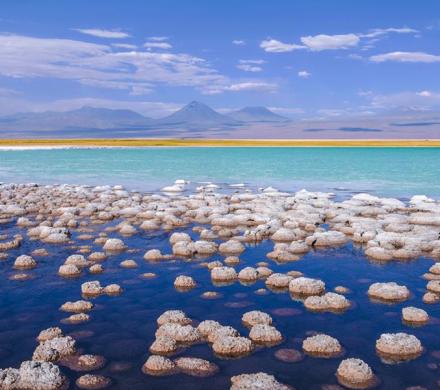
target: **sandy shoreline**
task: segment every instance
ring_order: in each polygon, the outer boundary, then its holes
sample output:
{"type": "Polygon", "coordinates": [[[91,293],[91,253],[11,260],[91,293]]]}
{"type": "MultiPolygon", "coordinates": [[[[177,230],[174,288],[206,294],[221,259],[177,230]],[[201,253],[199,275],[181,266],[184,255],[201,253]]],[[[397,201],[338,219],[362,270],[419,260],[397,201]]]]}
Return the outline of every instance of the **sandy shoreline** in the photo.
{"type": "Polygon", "coordinates": [[[121,147],[440,147],[440,139],[412,139],[404,140],[398,139],[376,140],[378,139],[364,140],[345,139],[341,140],[321,139],[294,139],[296,140],[288,139],[174,139],[142,138],[124,139],[119,139],[0,139],[0,150],[45,149],[62,148],[93,148],[100,147],[104,148],[121,147]]]}

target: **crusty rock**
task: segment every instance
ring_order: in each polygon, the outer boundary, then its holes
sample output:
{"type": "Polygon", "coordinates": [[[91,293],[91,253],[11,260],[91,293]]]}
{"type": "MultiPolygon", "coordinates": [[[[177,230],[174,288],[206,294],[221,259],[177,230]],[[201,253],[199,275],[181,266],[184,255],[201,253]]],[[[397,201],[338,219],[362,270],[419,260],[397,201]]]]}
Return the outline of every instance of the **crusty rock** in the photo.
{"type": "Polygon", "coordinates": [[[100,375],[87,374],[79,377],[76,381],[76,386],[80,388],[80,389],[93,390],[102,389],[108,387],[111,383],[111,379],[100,375]]]}
{"type": "Polygon", "coordinates": [[[173,323],[183,325],[188,325],[192,323],[192,320],[188,318],[184,312],[180,310],[167,310],[169,311],[165,311],[162,315],[158,317],[157,322],[157,323],[159,327],[167,323],[173,323]]]}
{"type": "Polygon", "coordinates": [[[266,279],[265,284],[269,287],[275,289],[283,289],[288,288],[290,281],[294,278],[291,276],[280,273],[273,273],[266,279]]]}
{"type": "Polygon", "coordinates": [[[325,291],[325,283],[319,279],[315,279],[304,277],[299,277],[290,281],[289,286],[289,290],[292,294],[301,295],[319,295],[325,291]]]}
{"type": "Polygon", "coordinates": [[[410,296],[410,292],[406,286],[400,285],[394,282],[389,282],[387,283],[375,283],[370,286],[368,292],[369,297],[374,299],[388,301],[393,301],[398,302],[407,300],[410,296]]]}
{"type": "Polygon", "coordinates": [[[249,338],[255,343],[258,344],[271,345],[275,345],[282,342],[283,338],[281,333],[274,327],[266,324],[257,324],[252,327],[249,334],[249,338]]]}
{"type": "Polygon", "coordinates": [[[178,275],[180,276],[177,276],[174,282],[174,287],[177,289],[184,290],[188,290],[196,287],[196,283],[192,277],[183,275],[178,275]]]}
{"type": "Polygon", "coordinates": [[[37,266],[37,262],[30,256],[26,255],[21,255],[16,258],[16,259],[14,263],[14,268],[19,269],[32,269],[36,267],[37,266]]]}
{"type": "Polygon", "coordinates": [[[342,347],[337,339],[325,334],[320,334],[306,338],[302,344],[303,351],[312,356],[328,358],[337,356],[342,353],[342,347]]]}
{"type": "Polygon", "coordinates": [[[425,324],[429,321],[429,317],[428,313],[424,310],[419,308],[411,307],[406,307],[402,309],[402,318],[404,322],[417,325],[425,324]]]}
{"type": "Polygon", "coordinates": [[[62,330],[58,327],[51,327],[49,328],[44,330],[40,332],[37,338],[37,339],[39,342],[43,342],[51,339],[63,336],[63,334],[62,330]]]}
{"type": "Polygon", "coordinates": [[[253,374],[243,374],[231,377],[232,386],[231,384],[230,390],[254,390],[258,389],[265,390],[292,390],[292,388],[277,381],[274,376],[261,372],[253,374]]]}
{"type": "Polygon", "coordinates": [[[338,367],[336,375],[339,383],[344,386],[350,389],[366,389],[373,386],[376,380],[376,379],[369,365],[360,359],[353,358],[349,358],[342,361],[338,367]]]}
{"type": "Polygon", "coordinates": [[[151,355],[144,364],[142,368],[142,371],[147,374],[155,376],[160,376],[171,375],[177,373],[177,368],[175,363],[171,360],[165,357],[156,355],[151,355]]]}
{"type": "Polygon", "coordinates": [[[59,367],[49,362],[31,361],[26,361],[21,364],[19,369],[10,368],[6,369],[0,369],[0,389],[5,390],[60,390],[66,388],[68,385],[68,380],[60,371],[59,367]]]}
{"type": "Polygon", "coordinates": [[[76,342],[73,338],[69,336],[63,337],[56,337],[42,342],[38,345],[33,354],[32,360],[39,361],[43,361],[54,362],[66,356],[73,355],[76,351],[76,342]]]}
{"type": "Polygon", "coordinates": [[[93,307],[93,303],[89,301],[81,300],[80,300],[72,302],[70,301],[64,303],[60,308],[60,310],[67,312],[79,313],[91,311],[93,307]]]}
{"type": "Polygon", "coordinates": [[[150,349],[149,349],[152,354],[157,355],[169,356],[173,354],[177,351],[178,346],[176,341],[173,338],[169,337],[164,337],[160,336],[162,337],[157,337],[156,339],[150,347],[150,349]]]}
{"type": "Polygon", "coordinates": [[[213,281],[220,282],[228,282],[233,281],[237,279],[237,274],[234,268],[230,267],[216,267],[211,270],[211,278],[213,281]]]}
{"type": "Polygon", "coordinates": [[[306,298],[304,302],[304,306],[308,309],[312,311],[332,311],[337,312],[345,310],[350,307],[350,301],[346,299],[343,295],[331,292],[329,292],[321,296],[310,296],[306,298]]]}
{"type": "Polygon", "coordinates": [[[378,354],[386,358],[389,358],[393,360],[408,360],[416,358],[424,351],[421,343],[416,336],[401,332],[399,333],[383,333],[376,342],[376,350],[378,354]]]}
{"type": "Polygon", "coordinates": [[[271,325],[272,323],[272,319],[270,315],[266,313],[256,310],[255,310],[243,314],[242,319],[243,324],[248,327],[252,327],[255,325],[260,324],[271,325]]]}
{"type": "Polygon", "coordinates": [[[213,351],[220,357],[225,357],[229,358],[246,356],[251,353],[253,349],[252,341],[244,337],[240,337],[226,336],[217,338],[215,342],[212,345],[213,351]]]}

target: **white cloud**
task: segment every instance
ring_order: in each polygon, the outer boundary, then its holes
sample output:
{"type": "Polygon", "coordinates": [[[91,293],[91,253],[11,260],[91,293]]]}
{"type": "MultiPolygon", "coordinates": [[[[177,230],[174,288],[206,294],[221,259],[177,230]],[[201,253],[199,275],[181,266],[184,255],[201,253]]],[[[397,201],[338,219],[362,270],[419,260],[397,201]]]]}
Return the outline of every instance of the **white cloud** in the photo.
{"type": "Polygon", "coordinates": [[[303,70],[298,72],[298,76],[302,78],[307,78],[311,76],[311,73],[307,72],[309,71],[303,70]]]}
{"type": "Polygon", "coordinates": [[[207,88],[203,93],[212,95],[222,93],[226,91],[232,92],[251,91],[259,91],[272,92],[276,91],[278,87],[277,84],[260,81],[249,81],[245,82],[233,83],[232,84],[220,86],[212,86],[207,88]]]}
{"type": "Polygon", "coordinates": [[[169,38],[164,36],[152,36],[154,37],[149,37],[148,40],[151,41],[161,42],[169,40],[169,38]]]}
{"type": "Polygon", "coordinates": [[[314,36],[309,36],[301,37],[301,42],[305,45],[312,51],[332,50],[341,49],[346,49],[352,47],[357,46],[360,40],[360,39],[356,34],[350,33],[351,34],[331,35],[321,34],[314,36]]]}
{"type": "Polygon", "coordinates": [[[381,28],[371,29],[368,33],[359,35],[368,38],[372,38],[388,34],[389,33],[397,33],[399,34],[412,33],[416,34],[420,31],[411,28],[405,27],[401,28],[381,28]]]}
{"type": "Polygon", "coordinates": [[[417,93],[418,96],[427,97],[431,97],[432,95],[432,93],[430,91],[424,90],[425,91],[421,91],[417,93]]]}
{"type": "Polygon", "coordinates": [[[260,43],[260,47],[267,52],[275,53],[290,52],[294,50],[300,49],[304,49],[306,47],[304,46],[295,44],[285,43],[282,42],[274,39],[266,39],[268,40],[264,40],[260,43]]]}
{"type": "MultiPolygon", "coordinates": [[[[125,90],[132,95],[146,94],[161,86],[182,87],[191,87],[204,94],[255,90],[272,92],[276,89],[276,85],[262,80],[247,80],[243,82],[232,79],[222,74],[212,67],[205,59],[184,53],[156,52],[157,51],[118,50],[115,46],[65,39],[36,38],[25,36],[6,34],[0,34],[0,76],[16,78],[50,78],[67,80],[99,88],[109,88],[119,90],[125,90]]],[[[247,65],[257,66],[261,60],[249,60],[254,62],[247,65]]]]}
{"type": "Polygon", "coordinates": [[[91,29],[76,29],[74,30],[84,34],[93,36],[101,38],[117,39],[121,39],[130,37],[130,34],[127,33],[122,31],[113,30],[109,30],[93,28],[91,29]]]}
{"type": "Polygon", "coordinates": [[[246,45],[246,42],[243,40],[235,39],[237,40],[233,40],[232,43],[232,44],[240,46],[246,45]]]}
{"type": "Polygon", "coordinates": [[[435,55],[427,53],[421,52],[401,52],[398,51],[394,52],[386,53],[372,56],[371,55],[370,60],[374,62],[383,62],[388,61],[417,63],[415,62],[428,63],[440,62],[440,55],[435,55]]]}
{"type": "Polygon", "coordinates": [[[136,50],[137,48],[137,46],[133,44],[117,43],[112,43],[112,46],[118,48],[126,49],[131,50],[136,50]]]}
{"type": "Polygon", "coordinates": [[[373,95],[371,98],[371,105],[376,108],[387,109],[404,108],[408,110],[419,111],[425,111],[433,108],[438,109],[440,106],[440,92],[437,92],[425,90],[426,91],[414,92],[402,92],[384,95],[373,95]]]}
{"type": "Polygon", "coordinates": [[[237,66],[238,69],[248,72],[261,72],[263,69],[260,65],[266,62],[263,60],[239,60],[239,64],[237,66]]]}
{"type": "Polygon", "coordinates": [[[172,48],[172,46],[170,43],[166,42],[160,42],[156,41],[154,42],[146,42],[143,46],[148,49],[162,49],[167,50],[172,48]]]}

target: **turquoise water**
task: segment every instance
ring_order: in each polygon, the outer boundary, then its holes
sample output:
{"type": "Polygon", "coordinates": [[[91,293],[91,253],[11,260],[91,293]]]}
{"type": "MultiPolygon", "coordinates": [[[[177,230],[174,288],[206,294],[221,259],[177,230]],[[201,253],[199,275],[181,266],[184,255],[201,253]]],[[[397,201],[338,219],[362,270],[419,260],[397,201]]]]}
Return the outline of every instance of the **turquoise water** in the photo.
{"type": "Polygon", "coordinates": [[[310,190],[339,191],[346,189],[354,191],[366,191],[380,195],[404,197],[415,194],[424,194],[440,198],[440,148],[119,148],[109,149],[0,150],[0,181],[7,182],[69,183],[76,184],[121,184],[133,189],[146,190],[155,190],[180,178],[195,181],[211,181],[221,183],[236,183],[241,182],[260,186],[275,185],[284,190],[297,190],[304,187],[310,190]]]}

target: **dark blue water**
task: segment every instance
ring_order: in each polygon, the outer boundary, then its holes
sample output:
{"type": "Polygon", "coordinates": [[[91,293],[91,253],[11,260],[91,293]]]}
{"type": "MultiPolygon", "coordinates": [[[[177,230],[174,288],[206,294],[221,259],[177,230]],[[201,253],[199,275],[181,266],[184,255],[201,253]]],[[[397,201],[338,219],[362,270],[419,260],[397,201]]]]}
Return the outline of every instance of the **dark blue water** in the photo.
{"type": "MultiPolygon", "coordinates": [[[[217,287],[211,284],[209,271],[198,264],[203,260],[163,262],[159,264],[146,262],[142,257],[146,250],[156,248],[170,254],[169,233],[140,233],[124,240],[130,248],[138,248],[138,253],[125,253],[109,257],[103,264],[105,271],[102,275],[85,275],[78,279],[64,279],[56,275],[58,268],[74,250],[64,246],[45,245],[51,256],[37,258],[38,268],[28,272],[35,278],[21,282],[7,280],[13,272],[12,265],[16,255],[27,254],[43,245],[37,241],[27,242],[21,248],[11,251],[7,260],[0,262],[0,367],[18,366],[21,361],[30,359],[36,346],[35,338],[41,330],[51,326],[59,326],[67,333],[90,330],[94,335],[79,339],[79,346],[86,353],[102,354],[107,360],[106,366],[95,372],[111,377],[113,381],[112,389],[166,389],[178,387],[182,389],[227,389],[230,385],[230,377],[241,373],[262,371],[275,375],[279,381],[293,385],[298,389],[319,389],[324,384],[336,384],[335,372],[341,359],[320,359],[308,357],[297,363],[283,363],[274,358],[274,352],[280,348],[293,348],[301,350],[301,341],[312,331],[323,332],[338,338],[346,351],[345,357],[358,357],[369,363],[381,381],[380,389],[403,389],[409,386],[420,385],[433,390],[440,376],[439,363],[430,353],[440,349],[439,325],[440,311],[439,305],[424,305],[421,300],[426,282],[420,277],[432,264],[432,260],[425,259],[409,262],[396,262],[380,265],[369,262],[358,248],[348,245],[342,248],[310,253],[297,262],[280,265],[268,260],[271,269],[281,272],[296,270],[325,281],[329,292],[338,285],[344,285],[353,291],[347,296],[355,305],[343,314],[319,314],[306,311],[301,302],[293,301],[288,293],[272,293],[261,296],[254,291],[265,286],[262,280],[249,287],[237,283],[224,287],[217,287]],[[144,375],[140,370],[149,355],[148,349],[154,338],[157,318],[164,310],[183,309],[194,321],[213,319],[236,328],[245,336],[249,333],[240,320],[244,312],[256,309],[271,313],[276,326],[286,338],[282,345],[270,348],[261,348],[248,357],[235,360],[222,360],[215,357],[207,344],[198,345],[187,349],[180,355],[205,358],[219,365],[220,371],[215,377],[198,378],[182,375],[158,378],[144,375]],[[59,321],[69,315],[58,310],[65,301],[81,299],[79,286],[87,280],[100,280],[101,284],[118,283],[124,288],[123,294],[117,297],[102,296],[95,299],[90,322],[77,325],[62,325],[59,321]],[[411,332],[422,341],[426,351],[421,357],[413,361],[396,365],[385,365],[375,353],[375,341],[382,332],[411,332]],[[377,281],[395,281],[408,286],[412,293],[411,299],[403,304],[385,305],[370,302],[366,294],[369,284],[377,281]],[[432,319],[431,323],[422,328],[410,328],[401,324],[400,313],[402,307],[413,305],[427,310],[432,319]],[[178,274],[191,275],[198,283],[198,287],[189,292],[179,293],[173,287],[173,281],[178,274]],[[120,261],[130,258],[136,260],[140,268],[128,270],[119,267],[120,261]],[[222,295],[222,299],[206,300],[199,296],[205,291],[219,291],[222,295]],[[297,315],[278,316],[274,310],[281,308],[297,309],[297,315]],[[112,368],[115,363],[129,363],[129,368],[123,372],[115,372],[112,368]],[[154,272],[159,276],[155,279],[145,280],[138,276],[145,272],[154,272]],[[238,308],[229,307],[231,303],[241,303],[238,308]]],[[[250,247],[239,257],[243,260],[237,269],[265,260],[265,254],[273,247],[269,241],[250,247]]],[[[13,223],[0,226],[0,234],[18,232],[13,223]]],[[[73,383],[79,374],[62,367],[73,383]]],[[[81,244],[90,244],[95,252],[102,249],[91,241],[77,241],[81,244]]],[[[99,232],[109,225],[93,226],[99,232]]],[[[217,254],[207,260],[222,259],[217,254]]]]}

